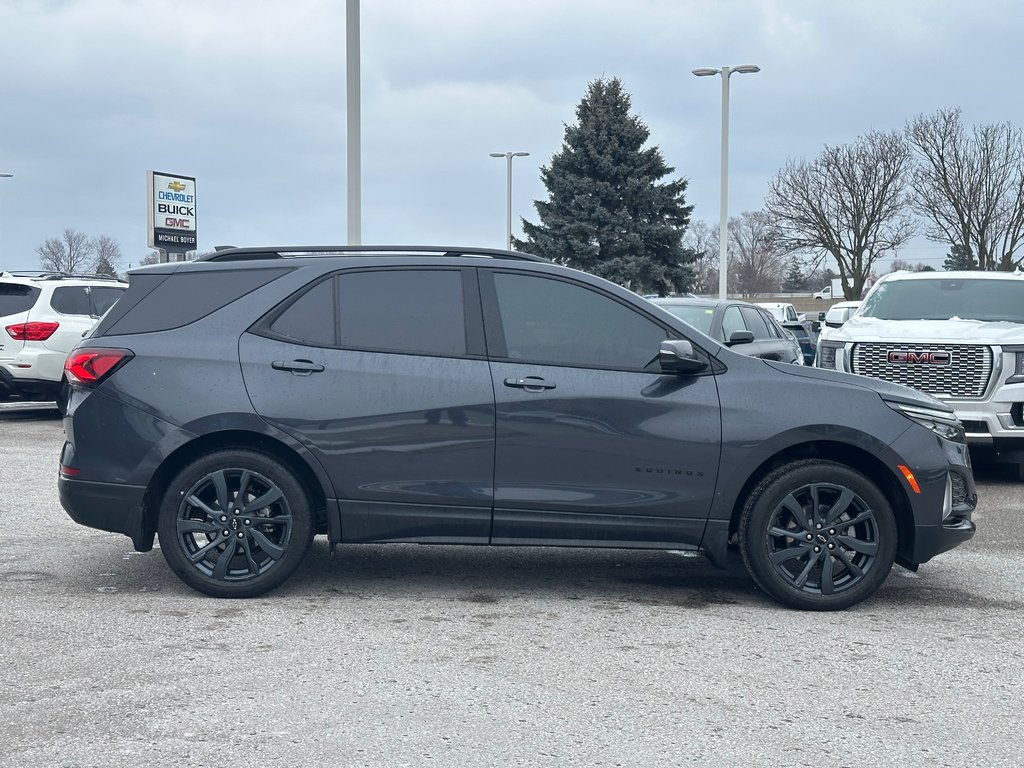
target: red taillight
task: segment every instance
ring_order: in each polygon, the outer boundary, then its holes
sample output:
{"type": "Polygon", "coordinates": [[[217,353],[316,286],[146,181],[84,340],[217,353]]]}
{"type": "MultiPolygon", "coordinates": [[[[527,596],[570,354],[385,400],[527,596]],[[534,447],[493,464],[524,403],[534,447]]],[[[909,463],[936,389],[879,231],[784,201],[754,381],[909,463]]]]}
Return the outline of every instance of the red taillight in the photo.
{"type": "Polygon", "coordinates": [[[59,323],[53,322],[29,322],[6,326],[7,333],[15,340],[28,341],[44,341],[50,338],[59,327],[59,323]]]}
{"type": "Polygon", "coordinates": [[[119,349],[83,349],[72,353],[65,362],[64,369],[68,380],[73,384],[90,387],[98,384],[133,357],[133,353],[129,350],[119,349]]]}

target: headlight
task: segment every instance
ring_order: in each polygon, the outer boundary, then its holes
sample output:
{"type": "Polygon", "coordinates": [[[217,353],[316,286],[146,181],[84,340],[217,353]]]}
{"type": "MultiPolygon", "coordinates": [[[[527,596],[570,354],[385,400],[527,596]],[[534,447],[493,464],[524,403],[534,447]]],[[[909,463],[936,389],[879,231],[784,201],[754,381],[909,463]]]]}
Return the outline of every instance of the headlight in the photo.
{"type": "Polygon", "coordinates": [[[916,423],[927,428],[939,436],[952,441],[965,442],[965,435],[963,426],[955,414],[949,411],[931,408],[924,406],[885,400],[884,402],[891,408],[899,412],[916,423]]]}
{"type": "Polygon", "coordinates": [[[1015,363],[1013,372],[1006,383],[1017,383],[1024,382],[1024,349],[1018,347],[1014,347],[1009,349],[1003,348],[1007,351],[1013,351],[1015,356],[1015,363]]]}
{"type": "Polygon", "coordinates": [[[822,341],[818,343],[817,355],[815,363],[817,367],[836,369],[836,352],[845,346],[845,342],[838,342],[822,341]]]}

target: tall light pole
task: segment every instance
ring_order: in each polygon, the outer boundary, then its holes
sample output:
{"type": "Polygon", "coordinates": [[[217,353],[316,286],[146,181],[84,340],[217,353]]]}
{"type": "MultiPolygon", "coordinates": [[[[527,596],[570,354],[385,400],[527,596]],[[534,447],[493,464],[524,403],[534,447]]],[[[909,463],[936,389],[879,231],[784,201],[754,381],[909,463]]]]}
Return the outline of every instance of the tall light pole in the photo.
{"type": "Polygon", "coordinates": [[[489,156],[498,158],[505,157],[507,160],[507,216],[506,239],[506,246],[508,250],[512,250],[512,163],[514,157],[521,157],[528,156],[529,152],[493,152],[489,156]]]}
{"type": "Polygon", "coordinates": [[[359,0],[346,0],[346,74],[347,176],[347,209],[348,245],[361,245],[361,123],[360,66],[359,0]]]}
{"type": "Polygon", "coordinates": [[[759,72],[760,68],[755,65],[742,65],[735,67],[707,68],[693,69],[691,73],[699,77],[721,74],[722,80],[721,157],[720,233],[719,288],[719,297],[722,301],[727,298],[727,263],[728,183],[728,132],[729,110],[729,78],[732,73],[746,74],[759,72]]]}

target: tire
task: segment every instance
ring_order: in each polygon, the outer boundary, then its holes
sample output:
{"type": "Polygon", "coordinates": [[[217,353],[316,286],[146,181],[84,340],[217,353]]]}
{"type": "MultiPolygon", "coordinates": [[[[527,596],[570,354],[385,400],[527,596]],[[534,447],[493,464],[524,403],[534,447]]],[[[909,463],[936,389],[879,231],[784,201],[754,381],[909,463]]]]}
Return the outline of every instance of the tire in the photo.
{"type": "Polygon", "coordinates": [[[830,461],[806,460],[785,465],[760,480],[747,499],[738,524],[739,546],[747,569],[759,587],[783,604],[805,610],[840,610],[856,604],[872,595],[888,576],[895,558],[898,534],[893,509],[874,483],[856,470],[830,461]]]}
{"type": "Polygon", "coordinates": [[[307,492],[295,475],[281,463],[267,455],[251,450],[221,450],[197,459],[180,472],[168,486],[159,510],[158,533],[161,550],[168,565],[185,583],[200,592],[214,597],[241,598],[259,596],[279,586],[300,564],[313,538],[312,509],[307,492]],[[239,496],[248,499],[248,506],[235,507],[239,496]]]}

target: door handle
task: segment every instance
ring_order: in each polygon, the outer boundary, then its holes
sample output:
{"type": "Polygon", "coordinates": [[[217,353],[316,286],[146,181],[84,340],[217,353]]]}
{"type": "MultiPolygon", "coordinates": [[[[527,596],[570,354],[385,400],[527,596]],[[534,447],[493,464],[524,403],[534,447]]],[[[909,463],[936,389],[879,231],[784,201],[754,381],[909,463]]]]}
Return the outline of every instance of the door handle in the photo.
{"type": "Polygon", "coordinates": [[[556,388],[555,383],[546,382],[543,378],[534,376],[526,377],[509,377],[504,380],[504,385],[508,387],[520,388],[530,392],[539,392],[556,388]]]}
{"type": "Polygon", "coordinates": [[[288,371],[296,375],[308,375],[314,372],[321,372],[325,370],[324,366],[306,359],[299,359],[290,361],[272,361],[272,368],[275,370],[288,371]]]}

